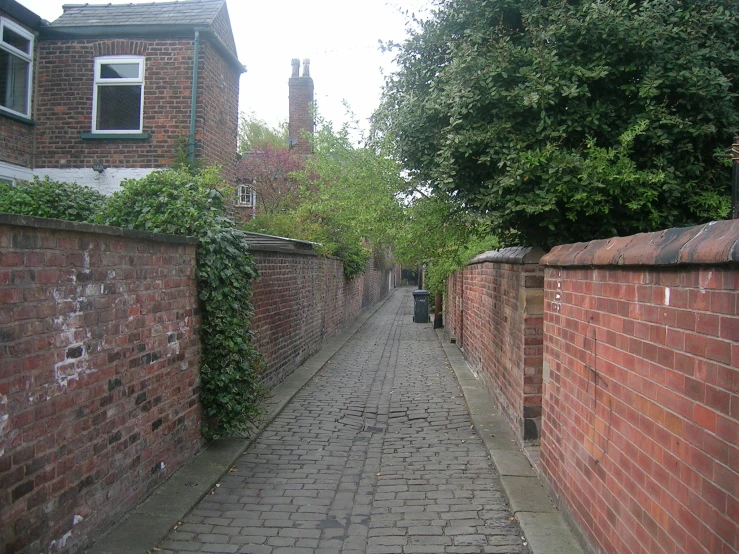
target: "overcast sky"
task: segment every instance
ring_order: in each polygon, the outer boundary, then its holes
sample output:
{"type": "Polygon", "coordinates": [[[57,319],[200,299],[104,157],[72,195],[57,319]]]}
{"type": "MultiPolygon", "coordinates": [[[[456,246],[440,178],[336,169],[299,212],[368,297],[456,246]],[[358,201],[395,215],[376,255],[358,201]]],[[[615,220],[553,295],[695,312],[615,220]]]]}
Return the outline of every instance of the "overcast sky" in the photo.
{"type": "MultiPolygon", "coordinates": [[[[288,80],[291,75],[291,58],[310,58],[319,113],[339,126],[346,118],[342,103],[345,99],[366,129],[367,119],[378,104],[383,78],[382,70],[390,72],[392,55],[378,51],[378,40],[400,42],[405,36],[406,11],[417,12],[431,0],[258,0],[226,0],[240,60],[248,69],[241,79],[239,110],[253,113],[273,126],[288,118],[288,80]]],[[[62,4],[82,4],[81,0],[19,0],[19,2],[45,19],[52,21],[62,15],[62,4]]],[[[92,3],[131,3],[131,0],[106,0],[92,3]]]]}

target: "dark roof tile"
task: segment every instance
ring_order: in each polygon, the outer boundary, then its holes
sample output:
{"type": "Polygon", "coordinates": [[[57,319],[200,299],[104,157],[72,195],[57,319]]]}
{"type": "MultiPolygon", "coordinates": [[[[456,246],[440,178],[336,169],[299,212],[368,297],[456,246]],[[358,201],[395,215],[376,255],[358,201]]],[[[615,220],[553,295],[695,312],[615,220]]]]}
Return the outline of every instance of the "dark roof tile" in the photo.
{"type": "Polygon", "coordinates": [[[63,6],[64,14],[51,23],[50,27],[72,27],[138,25],[210,25],[217,15],[226,0],[182,0],[173,2],[160,2],[117,4],[69,4],[63,6]]]}

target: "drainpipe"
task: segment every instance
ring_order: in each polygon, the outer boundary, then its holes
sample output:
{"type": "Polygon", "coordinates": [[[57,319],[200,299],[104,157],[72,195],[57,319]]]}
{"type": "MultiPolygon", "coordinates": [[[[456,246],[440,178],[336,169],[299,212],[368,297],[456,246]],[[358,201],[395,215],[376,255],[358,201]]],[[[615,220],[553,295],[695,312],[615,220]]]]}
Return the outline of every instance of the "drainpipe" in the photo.
{"type": "Polygon", "coordinates": [[[194,164],[195,158],[195,145],[196,117],[197,95],[198,72],[200,37],[200,31],[196,29],[194,37],[194,50],[193,71],[191,97],[191,109],[190,126],[188,146],[188,159],[191,165],[194,164]]]}

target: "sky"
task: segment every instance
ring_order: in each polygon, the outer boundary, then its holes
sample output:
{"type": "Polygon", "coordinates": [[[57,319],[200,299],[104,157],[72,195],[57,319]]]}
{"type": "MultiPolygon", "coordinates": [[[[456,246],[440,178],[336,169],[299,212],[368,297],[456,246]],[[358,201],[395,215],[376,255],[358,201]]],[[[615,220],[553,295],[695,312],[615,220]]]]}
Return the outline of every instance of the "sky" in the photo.
{"type": "MultiPolygon", "coordinates": [[[[384,76],[392,70],[392,53],[380,53],[378,40],[401,42],[406,35],[407,12],[420,13],[431,0],[226,0],[240,61],[246,66],[248,72],[241,76],[239,107],[240,112],[252,112],[273,127],[288,118],[288,80],[291,74],[291,58],[310,59],[310,72],[313,79],[319,115],[338,126],[349,119],[343,103],[347,101],[363,129],[369,128],[368,119],[378,104],[384,76]]],[[[45,19],[51,21],[62,15],[62,4],[82,4],[85,0],[18,0],[26,7],[45,19]]],[[[88,3],[132,3],[131,0],[92,1],[88,3]]]]}

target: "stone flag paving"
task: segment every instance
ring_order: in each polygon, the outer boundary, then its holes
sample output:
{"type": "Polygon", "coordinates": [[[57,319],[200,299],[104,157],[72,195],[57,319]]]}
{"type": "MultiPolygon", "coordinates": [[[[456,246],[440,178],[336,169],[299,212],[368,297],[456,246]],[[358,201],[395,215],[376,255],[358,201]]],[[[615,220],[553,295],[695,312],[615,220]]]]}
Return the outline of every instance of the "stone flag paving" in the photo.
{"type": "Polygon", "coordinates": [[[499,479],[480,438],[476,436],[463,396],[431,326],[412,322],[413,302],[410,288],[397,289],[391,297],[297,395],[252,444],[210,495],[206,496],[158,548],[160,554],[199,552],[269,554],[318,553],[529,553],[529,549],[508,506],[499,479]]]}

